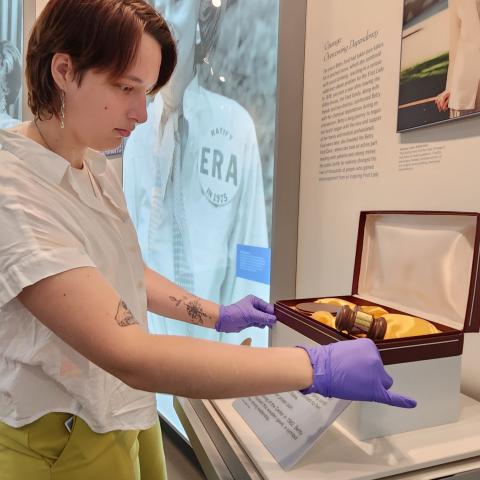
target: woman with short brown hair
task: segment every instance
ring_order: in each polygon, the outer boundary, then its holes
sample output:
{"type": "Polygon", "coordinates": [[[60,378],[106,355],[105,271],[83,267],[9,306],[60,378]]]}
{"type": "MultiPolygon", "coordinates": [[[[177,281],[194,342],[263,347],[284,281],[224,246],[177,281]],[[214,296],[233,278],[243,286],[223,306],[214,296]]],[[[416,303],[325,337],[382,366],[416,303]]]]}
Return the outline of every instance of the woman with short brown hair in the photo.
{"type": "Polygon", "coordinates": [[[145,266],[118,178],[100,151],[117,147],[138,124],[146,121],[146,98],[168,82],[176,62],[175,46],[165,20],[142,0],[50,0],[34,26],[27,54],[27,78],[30,106],[36,119],[9,130],[0,130],[0,405],[0,480],[64,480],[89,479],[142,480],[166,478],[154,391],[194,398],[225,398],[302,389],[303,393],[319,392],[327,396],[374,401],[410,408],[416,403],[388,390],[392,383],[372,342],[362,339],[326,347],[263,349],[221,344],[189,338],[148,334],[146,310],[222,332],[237,332],[252,326],[263,328],[276,322],[272,306],[251,295],[232,305],[219,305],[192,295],[145,266]]]}

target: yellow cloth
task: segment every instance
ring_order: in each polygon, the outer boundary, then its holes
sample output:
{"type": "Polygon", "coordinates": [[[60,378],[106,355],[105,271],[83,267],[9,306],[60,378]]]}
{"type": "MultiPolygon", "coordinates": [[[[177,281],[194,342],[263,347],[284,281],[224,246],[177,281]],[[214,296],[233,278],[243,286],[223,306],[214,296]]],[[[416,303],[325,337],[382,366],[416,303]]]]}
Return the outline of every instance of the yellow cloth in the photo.
{"type": "Polygon", "coordinates": [[[316,311],[318,312],[314,312],[311,316],[314,320],[318,321],[332,328],[335,328],[335,318],[331,313],[322,311],[316,311]]]}
{"type": "Polygon", "coordinates": [[[42,480],[103,480],[107,479],[124,480],[163,480],[167,478],[160,427],[158,422],[148,430],[140,431],[136,430],[116,431],[100,434],[93,432],[80,417],[75,416],[70,434],[63,423],[72,415],[63,413],[50,413],[23,427],[13,428],[0,421],[0,480],[25,480],[29,479],[42,480]]]}
{"type": "Polygon", "coordinates": [[[363,312],[373,316],[374,318],[378,318],[383,316],[389,312],[387,311],[381,307],[377,306],[361,306],[360,309],[363,312]]]}
{"type": "Polygon", "coordinates": [[[387,314],[383,316],[387,323],[387,330],[384,339],[391,339],[417,336],[431,334],[442,333],[434,325],[427,321],[416,317],[400,314],[387,314]]]}
{"type": "Polygon", "coordinates": [[[356,306],[354,303],[344,300],[336,298],[322,298],[317,300],[313,303],[323,303],[327,304],[343,306],[343,305],[347,305],[353,308],[356,306]]]}
{"type": "MultiPolygon", "coordinates": [[[[389,313],[381,307],[377,306],[360,306],[360,310],[371,315],[375,318],[384,317],[387,323],[387,330],[384,339],[393,339],[418,336],[431,334],[442,333],[433,324],[420,318],[402,314],[395,314],[389,313]]],[[[313,319],[335,329],[335,318],[331,313],[319,311],[312,314],[313,319]]],[[[336,298],[323,298],[315,301],[315,303],[322,303],[342,306],[347,305],[354,309],[356,305],[348,301],[336,298]]],[[[357,337],[364,337],[364,334],[356,334],[357,337]]]]}

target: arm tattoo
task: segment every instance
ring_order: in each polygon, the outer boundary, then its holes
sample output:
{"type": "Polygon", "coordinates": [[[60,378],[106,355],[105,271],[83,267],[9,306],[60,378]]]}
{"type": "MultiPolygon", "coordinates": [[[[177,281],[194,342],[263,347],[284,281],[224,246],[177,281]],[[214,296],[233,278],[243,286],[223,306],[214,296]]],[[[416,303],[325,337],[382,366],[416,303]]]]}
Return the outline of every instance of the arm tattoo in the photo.
{"type": "Polygon", "coordinates": [[[178,309],[182,303],[185,305],[186,311],[193,324],[204,325],[204,319],[206,318],[211,319],[212,317],[207,314],[204,310],[198,298],[195,297],[189,301],[188,297],[184,296],[181,298],[177,298],[170,296],[170,300],[175,303],[178,309]]]}
{"type": "MultiPolygon", "coordinates": [[[[176,307],[178,308],[181,304],[182,303],[182,299],[178,299],[172,296],[169,297],[169,298],[172,302],[176,303],[176,307]]],[[[183,297],[183,300],[187,299],[187,297],[183,297]]]]}
{"type": "Polygon", "coordinates": [[[117,321],[118,325],[122,327],[136,324],[140,324],[134,317],[123,300],[120,300],[115,317],[116,322],[117,321]]]}

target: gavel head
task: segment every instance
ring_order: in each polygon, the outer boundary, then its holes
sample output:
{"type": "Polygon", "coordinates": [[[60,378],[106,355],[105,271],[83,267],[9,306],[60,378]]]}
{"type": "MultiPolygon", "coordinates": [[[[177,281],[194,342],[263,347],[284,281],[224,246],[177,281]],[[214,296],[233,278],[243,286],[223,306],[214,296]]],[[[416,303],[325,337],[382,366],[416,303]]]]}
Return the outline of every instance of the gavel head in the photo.
{"type": "Polygon", "coordinates": [[[345,331],[349,334],[359,333],[360,332],[366,334],[367,337],[373,340],[382,340],[386,334],[387,324],[384,317],[375,318],[372,316],[361,311],[359,307],[357,306],[353,309],[347,305],[343,305],[336,315],[335,324],[337,330],[341,331],[345,331]]]}

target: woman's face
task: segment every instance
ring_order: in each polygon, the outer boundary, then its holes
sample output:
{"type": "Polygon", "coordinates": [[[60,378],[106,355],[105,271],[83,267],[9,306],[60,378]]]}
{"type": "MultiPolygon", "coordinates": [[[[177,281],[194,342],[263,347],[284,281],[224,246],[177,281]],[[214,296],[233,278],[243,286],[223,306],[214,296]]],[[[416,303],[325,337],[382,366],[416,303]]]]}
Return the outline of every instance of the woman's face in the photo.
{"type": "Polygon", "coordinates": [[[90,70],[85,73],[80,86],[72,78],[68,81],[65,90],[65,127],[73,136],[78,144],[85,145],[98,150],[105,150],[118,147],[123,139],[128,136],[138,123],[143,123],[147,120],[146,105],[146,96],[155,85],[159,75],[161,60],[161,48],[155,39],[148,34],[144,34],[139,47],[136,60],[130,69],[123,77],[114,81],[110,79],[106,73],[100,73],[90,70]]]}
{"type": "Polygon", "coordinates": [[[200,0],[154,0],[154,7],[164,16],[172,30],[177,46],[177,53],[178,57],[177,66],[169,88],[173,90],[172,95],[182,98],[183,92],[190,82],[194,74],[194,66],[196,39],[196,34],[200,4],[200,0]]]}

